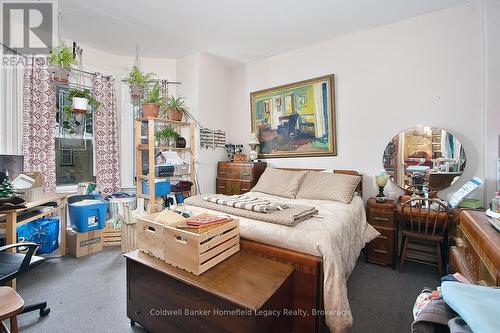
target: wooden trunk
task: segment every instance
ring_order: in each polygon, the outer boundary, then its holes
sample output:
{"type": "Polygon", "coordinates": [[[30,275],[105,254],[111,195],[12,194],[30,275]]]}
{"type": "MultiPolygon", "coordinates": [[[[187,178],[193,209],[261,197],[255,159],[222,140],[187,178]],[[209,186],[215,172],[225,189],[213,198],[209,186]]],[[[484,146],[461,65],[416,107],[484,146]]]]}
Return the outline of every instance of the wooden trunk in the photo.
{"type": "MultiPolygon", "coordinates": [[[[294,271],[292,279],[293,299],[292,301],[293,309],[302,309],[307,311],[311,314],[313,309],[320,310],[324,308],[323,303],[323,272],[322,259],[315,256],[266,244],[244,239],[241,239],[240,244],[242,251],[280,262],[289,264],[294,267],[294,271]]],[[[328,332],[328,328],[325,325],[324,316],[316,316],[311,315],[305,317],[299,316],[294,316],[292,320],[293,332],[299,333],[300,332],[306,333],[319,332],[328,332]]]]}
{"type": "Polygon", "coordinates": [[[193,275],[169,265],[162,261],[135,250],[125,255],[127,259],[127,314],[133,325],[136,321],[151,333],[176,332],[212,332],[216,333],[243,332],[254,333],[275,332],[291,332],[289,316],[281,315],[262,315],[264,311],[268,312],[290,308],[292,266],[272,261],[245,253],[239,253],[200,276],[193,275]]]}

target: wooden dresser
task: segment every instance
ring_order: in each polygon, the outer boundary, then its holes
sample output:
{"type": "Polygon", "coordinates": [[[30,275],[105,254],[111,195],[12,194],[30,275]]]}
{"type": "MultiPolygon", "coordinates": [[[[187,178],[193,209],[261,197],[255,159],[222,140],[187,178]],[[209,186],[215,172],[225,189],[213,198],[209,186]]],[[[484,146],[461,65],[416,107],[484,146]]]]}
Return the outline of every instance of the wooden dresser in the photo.
{"type": "Polygon", "coordinates": [[[451,246],[449,251],[450,263],[450,273],[459,272],[474,283],[483,285],[494,286],[500,286],[500,234],[490,225],[484,212],[473,210],[464,210],[460,212],[456,229],[454,242],[456,246],[451,246]]]}
{"type": "Polygon", "coordinates": [[[397,225],[394,216],[394,200],[389,199],[384,203],[377,203],[375,198],[370,198],[367,202],[367,221],[381,234],[367,245],[367,262],[395,267],[395,261],[397,249],[397,225]]]}
{"type": "Polygon", "coordinates": [[[230,195],[246,193],[255,185],[268,164],[265,162],[219,162],[218,165],[216,185],[216,193],[230,195]]]}

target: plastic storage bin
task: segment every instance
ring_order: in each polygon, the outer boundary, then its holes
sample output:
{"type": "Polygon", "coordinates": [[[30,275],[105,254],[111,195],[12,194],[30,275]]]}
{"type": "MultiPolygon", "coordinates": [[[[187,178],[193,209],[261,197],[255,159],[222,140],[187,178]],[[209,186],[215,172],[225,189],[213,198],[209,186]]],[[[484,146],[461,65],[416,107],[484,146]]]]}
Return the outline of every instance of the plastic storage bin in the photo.
{"type": "Polygon", "coordinates": [[[185,164],[187,163],[180,165],[175,165],[174,168],[174,176],[179,176],[188,175],[189,173],[189,164],[185,164]]]}
{"type": "MultiPolygon", "coordinates": [[[[170,192],[170,181],[168,180],[161,180],[157,179],[156,181],[155,179],[155,195],[158,196],[165,196],[169,194],[170,192]]],[[[143,180],[142,185],[142,193],[148,196],[149,192],[149,184],[148,182],[143,180]]]]}
{"type": "Polygon", "coordinates": [[[77,232],[85,232],[98,229],[103,229],[105,226],[107,210],[109,203],[104,200],[85,200],[77,202],[68,205],[71,223],[71,225],[77,232]]]}

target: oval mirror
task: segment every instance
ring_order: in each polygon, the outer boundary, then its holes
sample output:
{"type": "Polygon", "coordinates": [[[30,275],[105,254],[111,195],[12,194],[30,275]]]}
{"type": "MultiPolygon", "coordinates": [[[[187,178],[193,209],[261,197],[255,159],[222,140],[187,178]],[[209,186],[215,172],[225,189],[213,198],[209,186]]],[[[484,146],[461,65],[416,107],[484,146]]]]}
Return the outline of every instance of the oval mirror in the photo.
{"type": "Polygon", "coordinates": [[[464,150],[459,140],[454,135],[443,129],[431,127],[416,127],[404,131],[395,136],[386,146],[383,157],[383,166],[393,183],[405,190],[417,189],[425,192],[440,191],[450,186],[460,178],[466,165],[466,158],[464,150]]]}

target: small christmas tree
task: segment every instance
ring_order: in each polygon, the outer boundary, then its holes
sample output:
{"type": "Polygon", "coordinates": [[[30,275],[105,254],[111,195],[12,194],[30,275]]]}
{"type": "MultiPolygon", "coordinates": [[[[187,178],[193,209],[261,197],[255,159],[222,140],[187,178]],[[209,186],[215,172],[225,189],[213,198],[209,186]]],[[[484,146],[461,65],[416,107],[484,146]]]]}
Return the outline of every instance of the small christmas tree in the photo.
{"type": "Polygon", "coordinates": [[[12,185],[7,177],[6,177],[0,186],[0,197],[11,197],[15,194],[14,193],[12,189],[12,185]]]}

